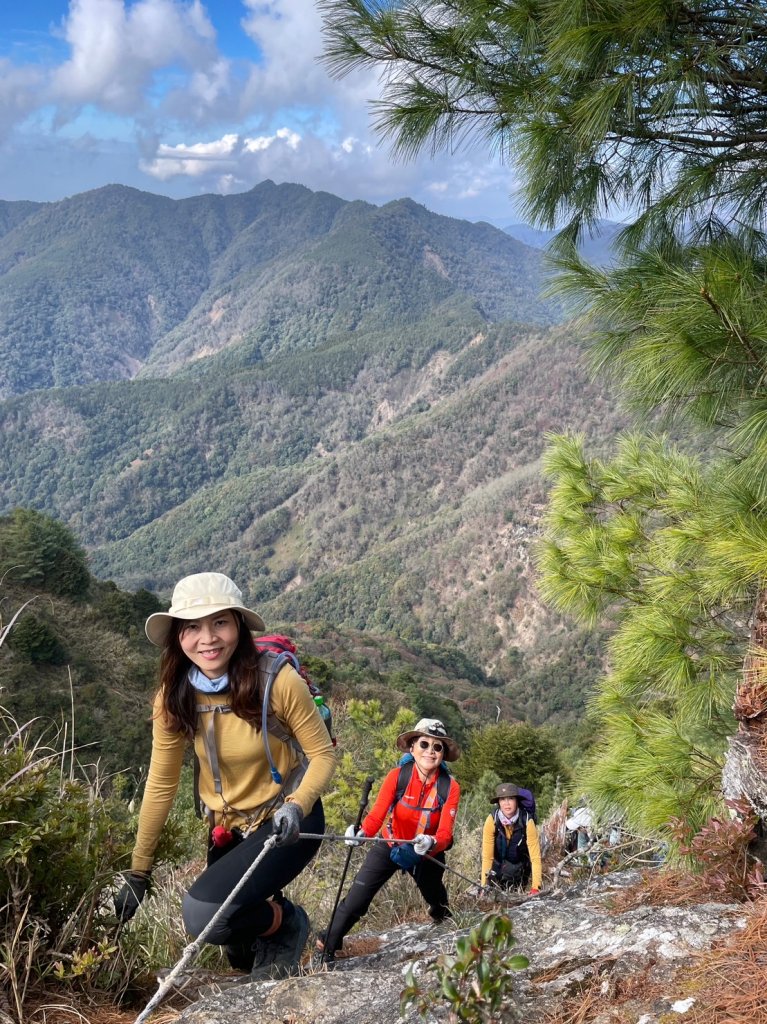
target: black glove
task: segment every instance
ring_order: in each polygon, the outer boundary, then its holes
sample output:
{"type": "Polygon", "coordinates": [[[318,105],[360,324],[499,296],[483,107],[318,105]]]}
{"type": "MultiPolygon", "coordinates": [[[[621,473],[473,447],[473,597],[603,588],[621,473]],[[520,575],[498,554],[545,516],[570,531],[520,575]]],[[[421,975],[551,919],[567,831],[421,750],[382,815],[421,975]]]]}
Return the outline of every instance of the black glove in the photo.
{"type": "Polygon", "coordinates": [[[149,890],[151,880],[149,875],[136,872],[129,872],[124,875],[124,884],[116,895],[114,901],[116,917],[123,922],[127,922],[132,918],[149,890]]]}
{"type": "Polygon", "coordinates": [[[273,833],[277,840],[276,845],[289,845],[298,841],[300,830],[300,823],[304,813],[296,802],[285,802],[275,813],[272,820],[273,826],[273,833]]]}

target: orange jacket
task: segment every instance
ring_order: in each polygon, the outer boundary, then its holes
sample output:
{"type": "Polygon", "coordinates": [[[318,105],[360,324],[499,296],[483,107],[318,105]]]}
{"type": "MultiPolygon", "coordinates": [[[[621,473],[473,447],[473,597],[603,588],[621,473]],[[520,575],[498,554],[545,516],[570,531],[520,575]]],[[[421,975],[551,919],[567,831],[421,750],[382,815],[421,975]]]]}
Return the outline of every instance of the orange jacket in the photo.
{"type": "MultiPolygon", "coordinates": [[[[402,799],[394,805],[391,816],[391,834],[393,838],[402,840],[414,838],[418,833],[420,813],[412,807],[407,807],[405,802],[422,807],[436,786],[437,776],[429,783],[422,783],[415,765],[411,777],[402,799]]],[[[433,812],[426,834],[435,835],[436,841],[430,853],[438,853],[450,846],[460,795],[460,788],[455,779],[451,779],[450,789],[444,807],[433,812]]],[[[377,835],[386,822],[389,810],[395,800],[399,771],[399,766],[387,774],[371,810],[361,823],[361,829],[368,838],[377,835]]]]}

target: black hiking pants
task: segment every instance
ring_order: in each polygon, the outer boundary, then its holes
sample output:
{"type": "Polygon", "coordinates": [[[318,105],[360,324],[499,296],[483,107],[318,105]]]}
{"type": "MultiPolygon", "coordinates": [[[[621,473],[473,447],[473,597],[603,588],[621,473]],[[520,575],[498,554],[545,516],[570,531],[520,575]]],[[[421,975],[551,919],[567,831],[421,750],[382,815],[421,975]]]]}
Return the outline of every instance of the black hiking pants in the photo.
{"type": "Polygon", "coordinates": [[[505,861],[494,860],[490,878],[493,883],[502,888],[525,888],[530,881],[532,869],[529,857],[523,857],[516,861],[505,861]]]}
{"type": "MultiPolygon", "coordinates": [[[[327,953],[334,953],[342,947],[344,937],[367,912],[375,896],[386,883],[400,868],[389,858],[390,847],[384,843],[375,843],[370,849],[346,896],[339,905],[329,933],[325,938],[324,946],[327,953]]],[[[443,880],[444,871],[425,856],[411,872],[420,892],[429,907],[429,913],[433,920],[440,921],[449,916],[448,896],[443,880]]],[[[434,854],[433,860],[445,864],[444,853],[434,854]]]]}
{"type": "MultiPolygon", "coordinates": [[[[322,840],[301,840],[293,844],[272,848],[267,854],[208,935],[206,941],[213,944],[247,946],[271,926],[274,918],[273,911],[266,901],[276,895],[281,902],[281,889],[298,876],[319,850],[322,840]]],[[[240,842],[208,859],[210,864],[191,886],[183,900],[183,921],[188,933],[195,937],[204,929],[259,854],[272,832],[271,818],[240,842]]],[[[324,833],[325,823],[322,803],[318,799],[310,813],[301,820],[301,831],[318,834],[324,833]]]]}

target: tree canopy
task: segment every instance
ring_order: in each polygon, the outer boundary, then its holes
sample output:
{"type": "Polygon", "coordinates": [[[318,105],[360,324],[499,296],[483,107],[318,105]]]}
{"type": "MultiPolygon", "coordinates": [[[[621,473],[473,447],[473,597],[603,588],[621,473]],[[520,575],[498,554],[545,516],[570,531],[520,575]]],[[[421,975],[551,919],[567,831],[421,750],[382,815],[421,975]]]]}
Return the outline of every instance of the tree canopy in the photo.
{"type": "Polygon", "coordinates": [[[760,228],[764,214],[767,125],[765,58],[767,27],[764,4],[737,0],[648,3],[643,0],[516,0],[502,4],[478,0],[410,0],[386,3],[363,0],[323,0],[329,68],[342,75],[356,66],[374,66],[384,78],[383,98],[374,105],[376,125],[401,155],[411,155],[426,146],[451,148],[469,141],[483,141],[517,162],[529,216],[552,227],[567,218],[576,226],[591,223],[619,204],[640,212],[642,230],[685,224],[687,232],[718,231],[724,216],[760,228]]]}
{"type": "MultiPolygon", "coordinates": [[[[376,124],[400,155],[482,141],[514,163],[527,216],[538,225],[563,228],[555,248],[560,275],[554,287],[570,297],[591,335],[591,361],[609,375],[637,410],[657,416],[661,411],[696,456],[674,450],[664,438],[637,435],[621,440],[612,461],[589,459],[576,437],[555,438],[546,461],[553,484],[540,563],[543,592],[551,603],[586,622],[611,622],[610,670],[593,701],[600,740],[590,774],[591,793],[626,812],[632,824],[662,831],[673,814],[700,823],[720,796],[714,781],[726,760],[732,706],[748,646],[749,626],[767,578],[767,396],[765,190],[767,163],[767,6],[764,2],[601,0],[514,0],[503,4],[472,0],[416,0],[387,4],[350,0],[324,0],[328,65],[340,74],[362,64],[381,70],[384,92],[375,109],[376,124]],[[600,271],[585,264],[576,251],[582,233],[615,211],[630,218],[619,238],[616,262],[600,271]]],[[[748,795],[758,810],[767,811],[767,779],[747,749],[752,771],[729,772],[730,795],[748,795]]],[[[741,731],[767,715],[767,688],[752,671],[747,694],[734,701],[741,731]]]]}

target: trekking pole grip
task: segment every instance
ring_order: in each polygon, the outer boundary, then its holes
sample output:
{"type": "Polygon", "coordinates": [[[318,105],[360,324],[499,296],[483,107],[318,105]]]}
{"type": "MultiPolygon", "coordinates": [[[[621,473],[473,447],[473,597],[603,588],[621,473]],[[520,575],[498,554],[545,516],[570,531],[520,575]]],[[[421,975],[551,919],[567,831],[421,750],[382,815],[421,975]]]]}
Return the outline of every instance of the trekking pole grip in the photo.
{"type": "Polygon", "coordinates": [[[356,823],[357,827],[361,825],[361,820],[368,802],[371,790],[375,780],[373,777],[368,777],[365,781],[360,802],[358,817],[356,823]]]}

